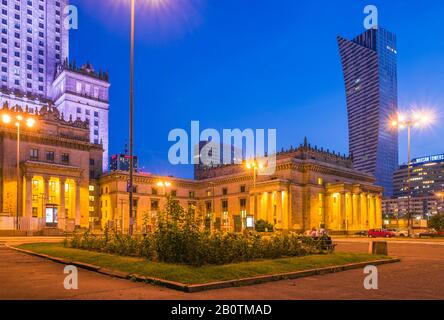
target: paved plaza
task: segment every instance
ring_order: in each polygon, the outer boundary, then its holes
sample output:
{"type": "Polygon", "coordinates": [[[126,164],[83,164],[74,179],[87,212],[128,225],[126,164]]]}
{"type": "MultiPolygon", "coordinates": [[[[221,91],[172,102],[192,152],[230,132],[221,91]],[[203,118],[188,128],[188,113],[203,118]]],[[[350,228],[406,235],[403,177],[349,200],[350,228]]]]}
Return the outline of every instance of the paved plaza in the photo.
{"type": "MultiPolygon", "coordinates": [[[[147,284],[136,283],[126,280],[117,279],[85,270],[79,270],[79,289],[70,291],[64,289],[63,284],[64,277],[62,265],[44,259],[23,254],[10,249],[0,244],[0,299],[164,299],[326,299],[444,299],[444,242],[423,241],[419,240],[410,242],[406,241],[389,243],[389,254],[401,258],[403,262],[379,267],[379,290],[369,291],[363,288],[364,275],[363,270],[355,270],[294,280],[287,280],[246,287],[223,289],[193,294],[189,294],[147,284]]],[[[368,247],[368,239],[339,239],[338,251],[349,252],[366,252],[368,247]]],[[[3,240],[3,242],[17,243],[22,241],[3,240]]]]}

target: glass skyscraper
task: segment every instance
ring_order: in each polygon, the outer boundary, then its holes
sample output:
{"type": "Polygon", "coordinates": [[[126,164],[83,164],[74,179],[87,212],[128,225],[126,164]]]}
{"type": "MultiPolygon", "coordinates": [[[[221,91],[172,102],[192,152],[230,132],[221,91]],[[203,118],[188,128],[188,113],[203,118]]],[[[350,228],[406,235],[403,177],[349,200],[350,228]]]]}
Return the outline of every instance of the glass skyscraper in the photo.
{"type": "Polygon", "coordinates": [[[353,164],[355,169],[374,175],[378,185],[385,187],[384,196],[391,196],[393,192],[393,174],[398,166],[398,132],[390,128],[390,118],[397,113],[398,108],[397,85],[397,56],[396,35],[382,28],[368,30],[350,41],[338,35],[338,41],[340,52],[345,83],[348,115],[349,133],[349,150],[353,158],[353,164]]]}

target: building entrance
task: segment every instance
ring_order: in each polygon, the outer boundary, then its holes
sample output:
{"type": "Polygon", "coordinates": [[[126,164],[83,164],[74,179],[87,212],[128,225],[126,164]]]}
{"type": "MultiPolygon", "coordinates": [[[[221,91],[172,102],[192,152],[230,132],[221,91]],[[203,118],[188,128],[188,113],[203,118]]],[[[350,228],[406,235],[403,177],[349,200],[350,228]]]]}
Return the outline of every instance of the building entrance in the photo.
{"type": "Polygon", "coordinates": [[[47,205],[45,209],[45,218],[46,226],[49,227],[57,227],[58,223],[58,207],[54,205],[47,205]]]}

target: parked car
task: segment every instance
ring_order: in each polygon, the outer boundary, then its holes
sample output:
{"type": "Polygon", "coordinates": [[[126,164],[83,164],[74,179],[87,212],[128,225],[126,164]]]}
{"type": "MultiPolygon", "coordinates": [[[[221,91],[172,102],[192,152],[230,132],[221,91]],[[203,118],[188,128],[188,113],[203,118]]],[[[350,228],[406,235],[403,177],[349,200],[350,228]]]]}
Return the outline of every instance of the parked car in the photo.
{"type": "Polygon", "coordinates": [[[408,230],[392,229],[386,229],[389,231],[394,233],[396,237],[407,237],[409,236],[409,232],[408,230]]]}
{"type": "Polygon", "coordinates": [[[390,238],[395,236],[395,233],[391,231],[384,229],[370,229],[368,232],[368,237],[371,238],[377,238],[379,237],[390,238]]]}
{"type": "Polygon", "coordinates": [[[439,235],[437,231],[433,229],[429,229],[429,230],[417,233],[416,236],[420,238],[427,237],[438,237],[439,235]]]}

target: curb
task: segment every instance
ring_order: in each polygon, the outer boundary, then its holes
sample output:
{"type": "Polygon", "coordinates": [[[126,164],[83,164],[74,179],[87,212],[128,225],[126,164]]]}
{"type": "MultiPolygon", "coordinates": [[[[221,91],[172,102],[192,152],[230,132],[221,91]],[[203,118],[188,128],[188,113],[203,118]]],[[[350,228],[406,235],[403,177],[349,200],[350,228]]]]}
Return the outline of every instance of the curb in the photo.
{"type": "Polygon", "coordinates": [[[15,247],[5,244],[7,248],[18,251],[22,253],[42,258],[58,263],[66,265],[73,265],[80,268],[110,276],[117,278],[125,279],[129,279],[129,274],[120,271],[112,270],[89,264],[81,262],[73,261],[61,258],[50,256],[45,254],[41,254],[26,250],[15,247]]]}
{"type": "Polygon", "coordinates": [[[362,268],[368,265],[382,265],[392,263],[400,262],[401,260],[397,258],[390,259],[378,260],[373,261],[356,263],[338,266],[334,266],[300,271],[280,274],[260,276],[235,280],[216,282],[204,284],[190,285],[186,287],[186,292],[192,293],[210,290],[227,288],[232,287],[245,286],[259,284],[268,282],[301,278],[340,272],[349,270],[362,268]]]}
{"type": "Polygon", "coordinates": [[[400,262],[400,258],[394,258],[348,264],[293,272],[270,275],[266,275],[240,279],[199,284],[188,285],[183,283],[135,274],[131,274],[119,271],[109,269],[81,262],[71,261],[18,248],[5,244],[6,247],[23,253],[38,257],[47,259],[54,262],[67,265],[73,265],[83,269],[122,279],[128,279],[140,282],[163,286],[171,289],[188,293],[193,293],[211,290],[233,287],[246,286],[276,281],[302,278],[306,277],[322,275],[341,272],[354,269],[364,268],[365,266],[372,265],[376,266],[400,262]]]}

